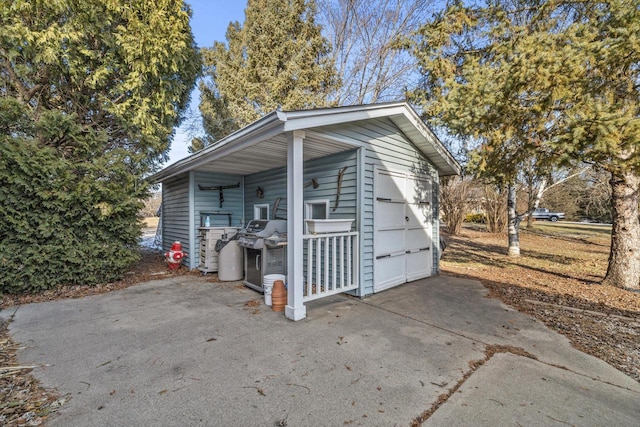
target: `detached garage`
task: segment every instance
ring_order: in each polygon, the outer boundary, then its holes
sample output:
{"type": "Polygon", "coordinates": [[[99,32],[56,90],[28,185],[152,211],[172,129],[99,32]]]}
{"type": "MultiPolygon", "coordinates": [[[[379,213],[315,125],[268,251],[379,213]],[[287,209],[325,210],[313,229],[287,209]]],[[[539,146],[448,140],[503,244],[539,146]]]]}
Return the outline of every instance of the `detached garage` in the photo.
{"type": "Polygon", "coordinates": [[[305,302],[337,293],[348,292],[364,296],[439,272],[438,177],[459,174],[461,168],[448,151],[408,104],[404,102],[298,111],[275,111],[218,142],[166,168],[153,176],[152,181],[163,183],[163,247],[167,251],[175,240],[180,240],[187,254],[184,263],[191,269],[198,268],[202,213],[209,213],[211,221],[223,221],[220,226],[242,228],[255,218],[264,221],[286,220],[286,234],[279,236],[280,245],[286,245],[288,301],[285,311],[287,317],[298,321],[306,316],[305,302]],[[351,229],[322,231],[322,226],[346,219],[351,229]]]}

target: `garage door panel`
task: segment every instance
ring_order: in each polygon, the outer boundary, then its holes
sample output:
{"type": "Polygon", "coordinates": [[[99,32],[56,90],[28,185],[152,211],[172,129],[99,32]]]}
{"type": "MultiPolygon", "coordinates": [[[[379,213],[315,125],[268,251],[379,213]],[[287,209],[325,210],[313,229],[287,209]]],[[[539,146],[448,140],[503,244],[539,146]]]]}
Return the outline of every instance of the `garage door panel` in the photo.
{"type": "Polygon", "coordinates": [[[375,190],[375,217],[374,250],[375,254],[374,269],[374,293],[397,285],[431,275],[433,261],[432,256],[432,217],[431,182],[429,178],[420,178],[408,173],[383,171],[379,170],[376,175],[375,190]]]}
{"type": "Polygon", "coordinates": [[[378,256],[386,254],[393,254],[400,253],[405,251],[405,234],[404,230],[387,230],[383,231],[379,231],[377,235],[375,250],[375,255],[378,256]]]}
{"type": "Polygon", "coordinates": [[[377,187],[377,197],[380,198],[398,201],[403,200],[405,188],[405,178],[403,175],[394,173],[381,172],[378,174],[377,187]]]}
{"type": "Polygon", "coordinates": [[[413,250],[423,248],[430,248],[432,245],[432,241],[431,236],[428,230],[424,229],[418,229],[416,230],[412,230],[406,233],[405,238],[405,246],[406,250],[413,250]]]}
{"type": "Polygon", "coordinates": [[[406,255],[406,267],[407,273],[406,280],[411,281],[430,276],[432,268],[432,255],[430,250],[424,250],[422,251],[413,252],[406,255]]]}
{"type": "Polygon", "coordinates": [[[380,291],[400,284],[405,283],[405,256],[391,256],[376,260],[375,279],[375,290],[380,291]]]}
{"type": "Polygon", "coordinates": [[[417,178],[407,178],[406,191],[407,200],[411,203],[431,202],[431,184],[429,180],[417,178]]]}
{"type": "Polygon", "coordinates": [[[400,203],[377,202],[375,216],[376,214],[376,226],[381,230],[393,228],[404,229],[405,225],[405,217],[404,213],[405,209],[404,204],[400,203]]]}
{"type": "Polygon", "coordinates": [[[430,205],[424,204],[408,204],[406,211],[406,217],[408,218],[407,225],[408,228],[423,228],[430,225],[431,221],[430,214],[430,205]]]}

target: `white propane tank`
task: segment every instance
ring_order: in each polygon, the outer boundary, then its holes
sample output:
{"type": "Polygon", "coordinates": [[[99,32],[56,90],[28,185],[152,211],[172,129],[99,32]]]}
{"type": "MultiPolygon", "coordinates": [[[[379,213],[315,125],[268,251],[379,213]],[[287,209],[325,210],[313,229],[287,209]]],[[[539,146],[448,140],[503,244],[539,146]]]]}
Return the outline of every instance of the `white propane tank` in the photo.
{"type": "Polygon", "coordinates": [[[243,248],[239,246],[237,240],[231,240],[220,250],[218,257],[218,279],[221,281],[238,281],[243,279],[243,269],[244,265],[243,252],[243,248]]]}

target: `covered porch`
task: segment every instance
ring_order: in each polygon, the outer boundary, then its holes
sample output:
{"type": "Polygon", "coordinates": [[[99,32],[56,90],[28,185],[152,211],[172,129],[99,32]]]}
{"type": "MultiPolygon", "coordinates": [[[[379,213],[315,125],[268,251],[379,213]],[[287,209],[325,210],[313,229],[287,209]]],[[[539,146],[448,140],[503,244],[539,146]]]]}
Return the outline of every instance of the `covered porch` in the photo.
{"type": "MultiPolygon", "coordinates": [[[[293,320],[306,318],[305,302],[344,292],[358,292],[360,284],[360,227],[363,221],[359,218],[360,192],[356,190],[362,183],[362,144],[354,140],[335,138],[309,126],[310,122],[294,123],[282,112],[275,112],[211,146],[165,169],[154,176],[154,181],[164,181],[188,173],[190,192],[198,192],[198,186],[208,174],[215,174],[218,184],[238,182],[242,195],[240,199],[242,218],[237,225],[243,228],[253,217],[254,206],[269,206],[269,217],[287,219],[287,270],[288,302],[285,308],[286,317],[293,320]],[[321,166],[314,166],[313,161],[327,163],[335,169],[349,169],[347,175],[340,174],[340,180],[348,179],[350,188],[347,203],[354,206],[347,214],[344,207],[336,215],[353,220],[353,227],[347,231],[326,233],[310,233],[305,223],[305,202],[316,197],[305,195],[305,188],[321,166]],[[279,185],[270,183],[278,179],[278,175],[284,175],[284,197],[279,197],[274,205],[257,203],[255,191],[273,193],[279,185]],[[350,161],[349,166],[341,166],[346,161],[350,161]],[[334,157],[342,152],[346,155],[334,157]]],[[[332,198],[322,197],[329,202],[327,211],[336,212],[340,202],[340,186],[335,175],[325,178],[334,182],[321,184],[331,192],[332,198]]],[[[195,196],[189,204],[189,235],[192,239],[197,233],[197,220],[198,204],[195,196]]],[[[225,206],[220,192],[220,203],[213,212],[228,212],[225,207],[233,202],[231,191],[227,191],[225,206]]],[[[187,248],[189,258],[196,259],[197,249],[194,241],[187,248]]]]}

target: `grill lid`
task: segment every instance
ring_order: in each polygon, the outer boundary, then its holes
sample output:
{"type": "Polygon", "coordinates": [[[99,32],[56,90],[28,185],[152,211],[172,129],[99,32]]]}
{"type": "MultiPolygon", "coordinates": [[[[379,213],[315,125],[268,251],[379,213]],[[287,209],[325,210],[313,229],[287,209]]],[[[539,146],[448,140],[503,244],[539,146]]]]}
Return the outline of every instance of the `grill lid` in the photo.
{"type": "Polygon", "coordinates": [[[270,236],[276,233],[287,233],[287,224],[286,220],[251,220],[247,225],[245,229],[241,231],[241,234],[248,237],[252,237],[265,238],[270,236]]]}

